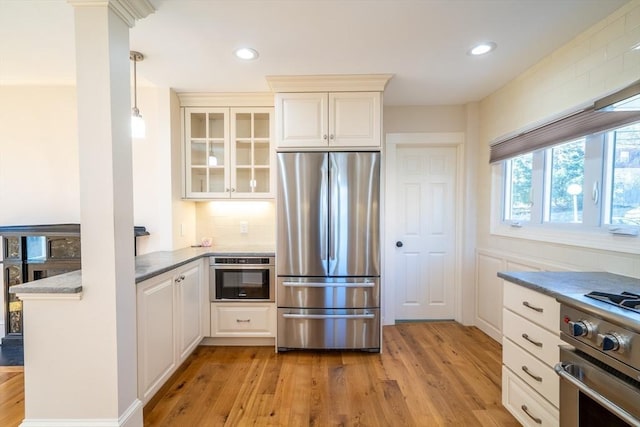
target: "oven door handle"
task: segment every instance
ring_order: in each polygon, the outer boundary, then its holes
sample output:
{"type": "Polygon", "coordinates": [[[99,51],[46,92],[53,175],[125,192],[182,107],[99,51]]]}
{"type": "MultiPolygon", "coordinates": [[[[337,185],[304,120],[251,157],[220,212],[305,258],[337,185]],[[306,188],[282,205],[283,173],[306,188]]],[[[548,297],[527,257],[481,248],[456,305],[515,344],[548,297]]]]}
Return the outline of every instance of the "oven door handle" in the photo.
{"type": "Polygon", "coordinates": [[[274,267],[273,265],[261,264],[213,264],[209,266],[216,270],[235,270],[233,271],[242,270],[269,270],[274,267]]]}
{"type": "Polygon", "coordinates": [[[605,397],[587,386],[567,371],[566,367],[571,366],[570,364],[566,364],[559,362],[554,367],[555,372],[563,379],[567,381],[577,388],[581,392],[588,396],[608,410],[623,420],[631,425],[635,425],[637,422],[637,418],[615,404],[605,397]]]}

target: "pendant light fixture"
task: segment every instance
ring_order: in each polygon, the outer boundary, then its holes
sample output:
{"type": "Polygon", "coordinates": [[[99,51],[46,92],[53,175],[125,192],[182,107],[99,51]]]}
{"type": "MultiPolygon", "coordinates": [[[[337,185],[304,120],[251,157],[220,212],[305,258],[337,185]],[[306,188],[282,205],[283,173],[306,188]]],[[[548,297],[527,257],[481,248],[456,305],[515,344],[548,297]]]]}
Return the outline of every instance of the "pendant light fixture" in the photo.
{"type": "Polygon", "coordinates": [[[131,127],[132,133],[132,138],[144,138],[146,133],[145,124],[143,119],[137,107],[137,73],[136,64],[144,59],[144,55],[139,52],[135,51],[130,51],[130,60],[133,61],[133,67],[134,97],[134,105],[132,109],[131,127]]]}

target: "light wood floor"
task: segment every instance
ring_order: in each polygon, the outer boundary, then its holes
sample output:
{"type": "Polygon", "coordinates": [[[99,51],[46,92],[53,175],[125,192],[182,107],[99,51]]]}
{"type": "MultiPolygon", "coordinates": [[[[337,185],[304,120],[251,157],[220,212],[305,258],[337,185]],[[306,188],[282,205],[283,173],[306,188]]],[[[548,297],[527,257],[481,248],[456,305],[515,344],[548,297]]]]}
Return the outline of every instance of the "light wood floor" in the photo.
{"type": "Polygon", "coordinates": [[[22,421],[24,417],[24,376],[22,367],[5,367],[3,365],[0,369],[0,426],[18,426],[22,421]]]}
{"type": "MultiPolygon", "coordinates": [[[[199,347],[183,366],[145,408],[145,426],[370,426],[518,426],[517,421],[501,406],[501,349],[500,345],[475,328],[464,327],[452,322],[408,323],[385,327],[383,355],[354,352],[292,352],[275,354],[272,347],[199,347]]],[[[0,426],[18,426],[23,416],[22,374],[18,372],[11,375],[0,370],[0,426]]]]}

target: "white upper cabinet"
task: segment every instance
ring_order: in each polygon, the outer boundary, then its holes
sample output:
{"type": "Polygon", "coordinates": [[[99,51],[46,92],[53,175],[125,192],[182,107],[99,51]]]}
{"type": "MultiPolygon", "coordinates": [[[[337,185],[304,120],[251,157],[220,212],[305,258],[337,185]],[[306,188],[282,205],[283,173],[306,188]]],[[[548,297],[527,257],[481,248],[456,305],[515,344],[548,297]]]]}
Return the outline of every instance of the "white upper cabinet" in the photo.
{"type": "Polygon", "coordinates": [[[276,115],[277,119],[276,130],[276,139],[278,147],[311,147],[326,146],[328,142],[328,93],[283,93],[276,95],[276,115]]]}
{"type": "Polygon", "coordinates": [[[276,145],[279,149],[302,148],[372,148],[379,149],[381,145],[382,111],[382,92],[391,75],[339,75],[317,76],[268,76],[267,80],[275,94],[276,145]]]}
{"type": "Polygon", "coordinates": [[[272,198],[274,193],[275,172],[274,165],[275,148],[273,142],[273,107],[235,107],[231,108],[209,107],[186,107],[184,111],[184,177],[185,197],[194,199],[265,198],[272,198]]]}
{"type": "Polygon", "coordinates": [[[280,93],[276,95],[276,111],[277,123],[276,138],[278,142],[278,147],[380,147],[381,143],[381,92],[336,92],[334,93],[280,93]]]}
{"type": "Polygon", "coordinates": [[[382,94],[378,92],[338,92],[329,94],[329,145],[344,147],[381,147],[381,100],[382,94]]]}

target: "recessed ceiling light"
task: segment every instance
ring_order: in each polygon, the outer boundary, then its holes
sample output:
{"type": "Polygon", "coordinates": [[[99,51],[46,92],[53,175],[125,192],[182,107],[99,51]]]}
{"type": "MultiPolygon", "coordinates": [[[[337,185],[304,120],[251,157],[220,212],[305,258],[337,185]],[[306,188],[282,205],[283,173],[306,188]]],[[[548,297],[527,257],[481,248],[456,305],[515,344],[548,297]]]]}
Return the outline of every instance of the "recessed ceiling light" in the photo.
{"type": "Polygon", "coordinates": [[[255,59],[259,56],[258,52],[254,49],[244,47],[246,48],[240,48],[235,50],[234,52],[235,56],[239,58],[240,59],[247,60],[251,60],[255,59]]]}
{"type": "Polygon", "coordinates": [[[497,45],[493,42],[483,42],[476,45],[468,51],[468,54],[475,56],[483,55],[488,53],[496,49],[497,45]]]}

